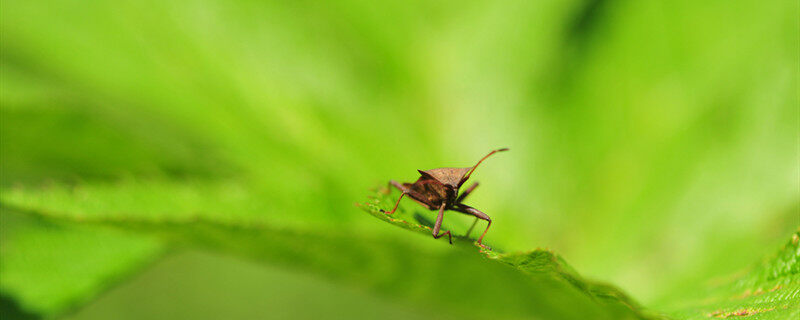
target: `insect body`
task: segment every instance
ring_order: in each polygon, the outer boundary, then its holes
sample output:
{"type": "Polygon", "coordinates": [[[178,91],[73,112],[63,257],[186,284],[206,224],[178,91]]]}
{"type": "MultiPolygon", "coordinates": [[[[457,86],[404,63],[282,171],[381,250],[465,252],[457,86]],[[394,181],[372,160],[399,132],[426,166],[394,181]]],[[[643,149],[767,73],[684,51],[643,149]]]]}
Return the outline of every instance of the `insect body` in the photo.
{"type": "Polygon", "coordinates": [[[439,234],[445,210],[450,210],[474,216],[488,222],[486,229],[478,240],[478,244],[483,247],[482,241],[491,224],[491,218],[482,212],[461,202],[478,186],[477,182],[471,186],[459,195],[459,189],[469,178],[479,164],[494,153],[508,150],[508,147],[492,151],[481,159],[473,167],[459,168],[440,168],[428,170],[417,170],[422,175],[415,183],[405,183],[401,184],[393,180],[389,183],[402,192],[393,209],[387,212],[382,210],[385,214],[394,214],[403,196],[407,195],[427,209],[432,210],[438,210],[438,215],[432,232],[434,238],[438,239],[446,234],[450,243],[452,244],[452,237],[450,231],[439,234]]]}

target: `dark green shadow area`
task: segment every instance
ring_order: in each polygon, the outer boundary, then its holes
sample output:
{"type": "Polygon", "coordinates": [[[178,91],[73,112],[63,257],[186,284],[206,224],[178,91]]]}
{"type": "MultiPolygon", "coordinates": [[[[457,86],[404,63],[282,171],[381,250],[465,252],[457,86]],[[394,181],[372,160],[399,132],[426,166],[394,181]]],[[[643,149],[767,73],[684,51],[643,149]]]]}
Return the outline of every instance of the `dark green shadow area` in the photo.
{"type": "Polygon", "coordinates": [[[8,320],[24,320],[39,319],[40,317],[34,313],[30,313],[25,311],[20,308],[15,300],[5,295],[0,295],[0,315],[2,315],[2,318],[8,320]]]}

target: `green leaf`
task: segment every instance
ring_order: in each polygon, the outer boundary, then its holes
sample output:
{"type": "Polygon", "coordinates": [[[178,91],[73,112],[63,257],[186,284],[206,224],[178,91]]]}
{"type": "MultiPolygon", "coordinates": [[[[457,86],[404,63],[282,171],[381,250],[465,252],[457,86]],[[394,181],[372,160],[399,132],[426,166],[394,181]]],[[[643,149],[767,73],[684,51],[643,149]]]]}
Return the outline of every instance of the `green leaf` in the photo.
{"type": "Polygon", "coordinates": [[[126,278],[130,274],[150,262],[162,252],[162,247],[155,239],[139,236],[134,236],[115,230],[104,228],[91,228],[77,224],[68,225],[46,221],[25,214],[15,214],[3,207],[0,212],[0,290],[4,296],[13,297],[19,309],[41,315],[56,315],[87,302],[114,284],[126,278]]]}
{"type": "MultiPolygon", "coordinates": [[[[472,249],[480,252],[486,259],[512,266],[521,272],[537,279],[545,277],[570,284],[612,313],[627,314],[633,314],[641,318],[654,318],[658,316],[645,310],[620,290],[610,285],[584,279],[573,269],[568,265],[564,259],[552,251],[541,249],[525,252],[504,253],[496,248],[483,248],[477,245],[477,241],[470,238],[470,231],[474,228],[470,227],[465,235],[454,235],[454,244],[469,248],[470,244],[475,245],[472,249]]],[[[376,193],[369,201],[361,205],[364,211],[381,220],[402,228],[430,236],[432,233],[431,222],[416,210],[408,208],[408,202],[412,206],[417,206],[411,201],[401,202],[396,212],[390,215],[383,212],[392,209],[394,199],[385,192],[381,191],[376,193]]],[[[444,222],[442,230],[452,230],[458,228],[444,222]]]]}
{"type": "MultiPolygon", "coordinates": [[[[491,251],[480,253],[472,247],[428,247],[366,234],[359,235],[333,230],[296,229],[274,226],[267,223],[233,219],[220,212],[209,212],[192,216],[163,214],[157,217],[135,213],[135,202],[128,203],[127,209],[100,214],[102,206],[90,210],[92,201],[80,200],[76,197],[57,197],[27,193],[18,190],[3,197],[4,204],[16,213],[57,224],[76,225],[93,230],[117,230],[157,237],[173,245],[200,247],[265,263],[282,265],[322,275],[345,284],[362,287],[456,317],[477,318],[495,317],[514,318],[540,317],[545,318],[578,319],[591,318],[599,319],[644,318],[636,306],[623,303],[624,299],[606,297],[623,296],[617,290],[587,282],[568,269],[560,258],[551,252],[539,250],[523,254],[498,255],[491,251]],[[26,205],[26,210],[12,209],[16,205],[26,205]],[[607,292],[603,296],[591,292],[607,292]],[[67,211],[57,211],[57,206],[67,211]]],[[[85,194],[85,199],[107,196],[109,208],[115,208],[114,198],[105,193],[85,194]]],[[[3,273],[15,272],[25,267],[4,263],[3,273]]],[[[58,311],[55,306],[48,309],[40,308],[32,310],[51,314],[58,311]]],[[[9,258],[23,253],[14,247],[9,247],[9,258]]],[[[153,203],[137,205],[151,211],[153,203]]]]}
{"type": "Polygon", "coordinates": [[[719,283],[696,294],[691,294],[672,307],[672,315],[677,319],[737,318],[743,316],[753,316],[758,319],[795,319],[800,318],[800,228],[776,255],[755,266],[744,274],[732,279],[719,283]]]}

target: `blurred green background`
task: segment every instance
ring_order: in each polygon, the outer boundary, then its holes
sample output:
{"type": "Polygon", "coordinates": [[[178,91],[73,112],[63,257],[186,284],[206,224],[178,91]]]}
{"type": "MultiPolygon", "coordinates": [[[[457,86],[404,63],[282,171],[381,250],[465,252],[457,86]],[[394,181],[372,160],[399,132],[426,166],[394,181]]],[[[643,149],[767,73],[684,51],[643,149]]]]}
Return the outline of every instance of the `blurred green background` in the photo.
{"type": "MultiPolygon", "coordinates": [[[[494,222],[486,240],[508,251],[550,247],[585,276],[615,284],[646,306],[656,309],[704,281],[736,272],[774,251],[800,224],[800,112],[798,106],[798,3],[794,1],[333,1],[2,1],[0,13],[0,178],[4,207],[74,213],[77,221],[93,214],[158,219],[214,216],[223,221],[263,223],[282,230],[331,231],[392,241],[433,252],[449,250],[443,244],[384,225],[353,206],[389,179],[414,181],[417,169],[470,165],[494,147],[512,148],[486,162],[471,179],[482,183],[468,202],[491,216],[494,222]]],[[[87,265],[110,265],[120,286],[68,313],[70,319],[140,318],[254,318],[269,313],[277,318],[362,317],[396,319],[422,318],[436,313],[316,275],[248,261],[216,252],[164,249],[157,244],[105,230],[55,230],[4,211],[0,290],[26,310],[60,313],[67,301],[39,304],[57,291],[81,286],[83,279],[43,281],[41,289],[26,291],[41,274],[71,274],[69,269],[34,267],[59,262],[88,277],[87,265]]],[[[472,219],[452,213],[444,218],[455,225],[468,225],[472,219]]]]}

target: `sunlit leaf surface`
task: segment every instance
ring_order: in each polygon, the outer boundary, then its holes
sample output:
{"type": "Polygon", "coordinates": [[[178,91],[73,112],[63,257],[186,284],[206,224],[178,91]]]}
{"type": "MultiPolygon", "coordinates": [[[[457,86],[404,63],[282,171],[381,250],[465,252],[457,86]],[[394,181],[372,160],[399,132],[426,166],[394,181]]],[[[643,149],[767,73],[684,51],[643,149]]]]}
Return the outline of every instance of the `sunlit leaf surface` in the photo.
{"type": "Polygon", "coordinates": [[[756,319],[796,319],[800,317],[800,232],[798,230],[778,253],[753,267],[742,275],[735,276],[731,279],[723,279],[712,285],[706,290],[696,293],[687,293],[687,297],[675,307],[674,318],[681,319],[735,318],[742,317],[748,317],[756,319]]]}

